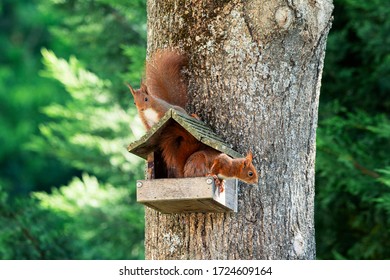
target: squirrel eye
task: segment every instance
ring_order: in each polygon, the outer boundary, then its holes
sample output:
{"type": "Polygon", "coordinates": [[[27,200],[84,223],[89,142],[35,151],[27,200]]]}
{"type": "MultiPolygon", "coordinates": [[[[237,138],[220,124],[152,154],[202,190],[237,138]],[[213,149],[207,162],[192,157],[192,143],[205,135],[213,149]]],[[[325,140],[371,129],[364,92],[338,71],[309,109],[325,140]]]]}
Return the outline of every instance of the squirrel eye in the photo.
{"type": "Polygon", "coordinates": [[[145,96],[144,101],[147,102],[148,100],[147,96],[146,98],[145,96]]]}
{"type": "Polygon", "coordinates": [[[253,176],[253,172],[251,171],[249,171],[248,174],[251,178],[253,176]]]}

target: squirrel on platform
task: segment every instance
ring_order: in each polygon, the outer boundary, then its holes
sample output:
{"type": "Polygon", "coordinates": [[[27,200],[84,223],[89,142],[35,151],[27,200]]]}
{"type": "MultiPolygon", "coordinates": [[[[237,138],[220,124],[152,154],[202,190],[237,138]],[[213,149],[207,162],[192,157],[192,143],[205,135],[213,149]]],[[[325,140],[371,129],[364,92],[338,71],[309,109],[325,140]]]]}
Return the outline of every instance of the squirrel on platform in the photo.
{"type": "MultiPolygon", "coordinates": [[[[160,137],[158,145],[162,153],[163,158],[168,170],[168,177],[174,178],[204,176],[211,174],[221,179],[226,178],[237,178],[248,183],[253,183],[257,182],[257,173],[252,163],[252,155],[250,152],[246,158],[238,159],[232,159],[225,154],[216,151],[206,146],[185,130],[179,124],[175,123],[166,127],[160,137]]],[[[186,114],[185,108],[188,98],[187,87],[181,72],[182,68],[188,64],[186,56],[174,50],[159,50],[152,54],[150,60],[146,62],[145,78],[145,82],[142,82],[140,89],[134,90],[129,84],[128,86],[134,97],[134,101],[141,119],[147,130],[160,120],[163,115],[171,108],[186,114]]],[[[193,117],[199,119],[194,113],[193,117]]]]}
{"type": "Polygon", "coordinates": [[[152,54],[150,59],[146,62],[145,69],[145,81],[142,82],[140,89],[135,90],[128,84],[130,91],[134,97],[134,101],[142,121],[147,130],[160,120],[163,115],[171,108],[186,114],[185,108],[188,99],[187,88],[183,75],[181,73],[182,68],[187,65],[188,61],[185,55],[181,54],[177,51],[171,50],[159,50],[152,54]]]}
{"type": "Polygon", "coordinates": [[[224,190],[223,184],[220,180],[232,178],[236,178],[249,184],[257,183],[258,179],[257,171],[252,163],[253,156],[250,151],[245,158],[240,158],[232,159],[227,155],[210,148],[206,148],[192,154],[187,160],[184,167],[184,177],[189,177],[212,176],[215,178],[217,186],[219,186],[220,192],[224,190]]]}

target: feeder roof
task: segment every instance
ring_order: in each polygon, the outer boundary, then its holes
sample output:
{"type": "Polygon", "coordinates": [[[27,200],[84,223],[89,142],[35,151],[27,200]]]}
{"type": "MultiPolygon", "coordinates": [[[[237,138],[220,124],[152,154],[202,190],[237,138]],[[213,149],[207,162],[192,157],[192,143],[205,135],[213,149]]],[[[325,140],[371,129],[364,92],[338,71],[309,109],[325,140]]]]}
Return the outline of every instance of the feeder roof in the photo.
{"type": "Polygon", "coordinates": [[[244,157],[242,155],[230,148],[228,144],[223,141],[220,137],[211,130],[211,128],[201,121],[170,108],[166,113],[149,131],[138,140],[129,144],[128,149],[129,152],[146,159],[148,155],[156,149],[157,149],[159,141],[161,135],[168,126],[175,122],[192,135],[199,141],[208,146],[220,152],[222,152],[234,158],[244,157]]]}

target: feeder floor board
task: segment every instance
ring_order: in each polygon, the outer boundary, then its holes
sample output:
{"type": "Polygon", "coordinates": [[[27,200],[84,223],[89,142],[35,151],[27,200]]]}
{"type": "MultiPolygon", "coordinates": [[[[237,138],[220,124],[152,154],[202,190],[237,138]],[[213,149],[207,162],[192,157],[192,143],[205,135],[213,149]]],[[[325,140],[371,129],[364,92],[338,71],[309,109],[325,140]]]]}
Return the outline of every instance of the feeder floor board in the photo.
{"type": "Polygon", "coordinates": [[[141,180],[137,181],[137,202],[141,203],[147,206],[163,213],[167,213],[210,212],[237,212],[237,187],[238,183],[236,179],[224,180],[224,191],[220,192],[212,177],[197,177],[195,178],[156,179],[150,180],[141,180]]]}

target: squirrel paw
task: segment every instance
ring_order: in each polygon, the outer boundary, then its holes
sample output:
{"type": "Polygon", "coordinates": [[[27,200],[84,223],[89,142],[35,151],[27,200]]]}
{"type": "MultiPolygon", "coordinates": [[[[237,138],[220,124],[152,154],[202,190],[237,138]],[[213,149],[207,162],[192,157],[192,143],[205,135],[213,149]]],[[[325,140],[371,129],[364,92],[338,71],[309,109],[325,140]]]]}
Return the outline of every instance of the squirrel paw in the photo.
{"type": "Polygon", "coordinates": [[[206,175],[206,176],[211,177],[213,177],[216,185],[218,188],[220,193],[222,193],[224,190],[224,180],[220,180],[217,175],[216,175],[209,173],[207,174],[206,175]]]}
{"type": "Polygon", "coordinates": [[[198,120],[202,120],[201,119],[196,113],[192,113],[194,114],[191,114],[191,118],[192,117],[198,120]]]}
{"type": "Polygon", "coordinates": [[[217,180],[219,181],[218,185],[219,189],[219,191],[221,194],[224,190],[224,180],[220,181],[221,180],[217,180]]]}

